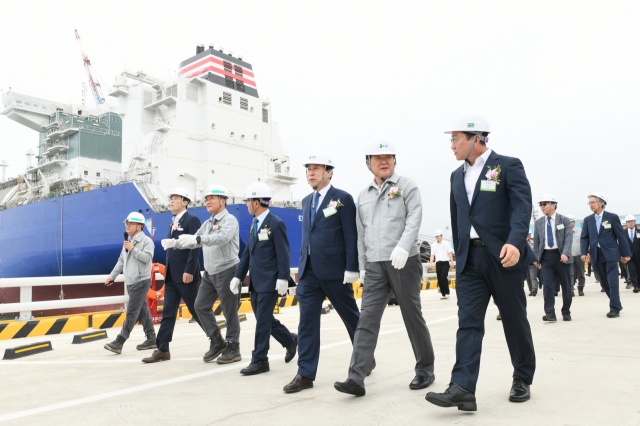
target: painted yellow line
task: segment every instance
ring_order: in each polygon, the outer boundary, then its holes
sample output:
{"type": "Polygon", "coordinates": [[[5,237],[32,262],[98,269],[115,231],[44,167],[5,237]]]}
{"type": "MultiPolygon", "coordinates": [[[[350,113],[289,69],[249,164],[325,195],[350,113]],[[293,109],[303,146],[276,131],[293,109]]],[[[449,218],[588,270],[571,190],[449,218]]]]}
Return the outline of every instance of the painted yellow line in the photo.
{"type": "Polygon", "coordinates": [[[101,332],[103,333],[99,333],[90,335],[82,336],[81,339],[86,339],[95,337],[102,336],[106,334],[106,332],[101,332]]]}
{"type": "Polygon", "coordinates": [[[14,351],[16,353],[20,353],[37,349],[45,347],[49,347],[49,344],[43,344],[39,345],[14,351]]]}

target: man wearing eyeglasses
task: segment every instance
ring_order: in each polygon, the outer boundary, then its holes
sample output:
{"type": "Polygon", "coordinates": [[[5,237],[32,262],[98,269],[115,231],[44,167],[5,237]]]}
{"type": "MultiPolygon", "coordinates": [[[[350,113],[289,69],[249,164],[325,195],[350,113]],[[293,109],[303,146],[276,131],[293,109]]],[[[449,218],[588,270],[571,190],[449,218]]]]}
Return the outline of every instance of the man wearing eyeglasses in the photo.
{"type": "MultiPolygon", "coordinates": [[[[571,321],[570,309],[572,297],[571,269],[573,265],[572,247],[573,235],[570,219],[556,212],[557,201],[554,195],[547,193],[540,198],[539,205],[544,216],[537,219],[535,223],[534,238],[534,252],[537,258],[535,265],[540,268],[545,282],[550,283],[558,282],[562,290],[563,304],[561,311],[564,321],[571,321]]],[[[543,291],[545,316],[542,317],[543,321],[557,322],[555,311],[555,292],[551,285],[545,285],[543,291]]]]}
{"type": "Polygon", "coordinates": [[[597,276],[604,291],[610,299],[610,310],[607,314],[608,318],[618,318],[622,309],[619,292],[618,262],[626,263],[632,258],[629,244],[625,242],[626,237],[618,216],[613,213],[604,210],[607,203],[607,199],[604,193],[597,191],[588,196],[590,208],[593,214],[584,218],[581,239],[581,255],[583,261],[592,262],[597,276]]]}
{"type": "Polygon", "coordinates": [[[632,255],[630,260],[627,264],[629,270],[630,280],[633,287],[633,293],[640,293],[639,279],[640,269],[640,233],[636,228],[636,219],[634,215],[627,215],[625,219],[627,226],[626,235],[627,233],[627,239],[632,255]]]}

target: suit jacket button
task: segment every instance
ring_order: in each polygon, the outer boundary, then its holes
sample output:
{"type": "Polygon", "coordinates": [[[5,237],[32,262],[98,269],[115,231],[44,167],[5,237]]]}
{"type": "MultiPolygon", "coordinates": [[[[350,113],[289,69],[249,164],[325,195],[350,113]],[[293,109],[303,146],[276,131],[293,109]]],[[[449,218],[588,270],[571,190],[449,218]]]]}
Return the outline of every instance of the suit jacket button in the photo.
{"type": "Polygon", "coordinates": [[[311,236],[313,232],[311,230],[310,234],[311,236]]]}
{"type": "Polygon", "coordinates": [[[470,215],[469,217],[471,220],[472,216],[472,215],[470,215]]]}

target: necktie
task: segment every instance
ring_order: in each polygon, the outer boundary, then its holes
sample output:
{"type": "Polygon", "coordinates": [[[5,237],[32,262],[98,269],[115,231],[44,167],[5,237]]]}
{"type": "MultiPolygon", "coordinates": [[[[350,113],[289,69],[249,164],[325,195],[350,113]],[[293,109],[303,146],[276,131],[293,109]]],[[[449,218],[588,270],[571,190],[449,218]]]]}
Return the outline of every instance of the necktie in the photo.
{"type": "Polygon", "coordinates": [[[554,242],[553,231],[551,225],[551,217],[548,217],[547,232],[547,240],[549,248],[551,248],[554,246],[554,242]]]}
{"type": "Polygon", "coordinates": [[[316,216],[316,207],[319,201],[320,196],[319,192],[316,192],[311,205],[310,214],[310,223],[313,224],[316,216]]]}
{"type": "Polygon", "coordinates": [[[258,236],[258,222],[259,222],[257,218],[254,218],[253,225],[253,235],[256,240],[258,236]]]}
{"type": "Polygon", "coordinates": [[[596,219],[596,223],[597,233],[599,234],[601,223],[601,216],[597,215],[596,214],[595,221],[596,219]]]}
{"type": "Polygon", "coordinates": [[[629,229],[629,234],[631,242],[633,243],[634,237],[634,233],[632,229],[629,229]]]}

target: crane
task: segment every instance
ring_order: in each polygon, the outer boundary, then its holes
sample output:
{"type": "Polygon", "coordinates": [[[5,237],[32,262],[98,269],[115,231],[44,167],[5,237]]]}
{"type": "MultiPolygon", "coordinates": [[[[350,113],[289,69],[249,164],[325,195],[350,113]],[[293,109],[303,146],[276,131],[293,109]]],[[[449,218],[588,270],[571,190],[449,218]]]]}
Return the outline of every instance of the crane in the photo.
{"type": "Polygon", "coordinates": [[[91,65],[90,61],[88,57],[84,52],[82,48],[81,39],[76,28],[75,33],[76,39],[78,43],[86,72],[89,81],[89,85],[91,89],[97,106],[101,105],[106,101],[102,93],[101,87],[99,83],[95,81],[92,75],[91,65]]]}

